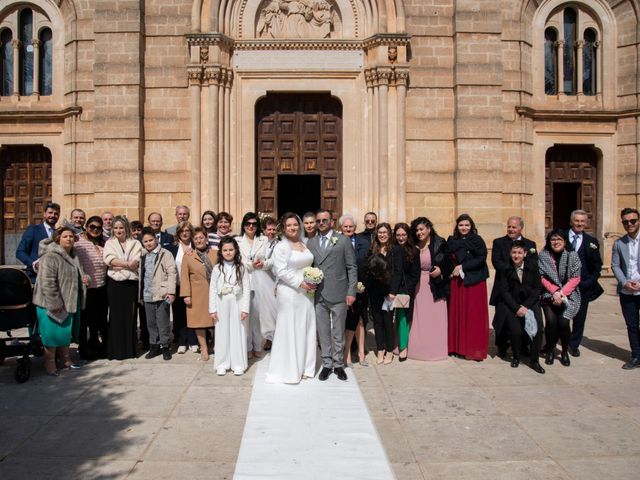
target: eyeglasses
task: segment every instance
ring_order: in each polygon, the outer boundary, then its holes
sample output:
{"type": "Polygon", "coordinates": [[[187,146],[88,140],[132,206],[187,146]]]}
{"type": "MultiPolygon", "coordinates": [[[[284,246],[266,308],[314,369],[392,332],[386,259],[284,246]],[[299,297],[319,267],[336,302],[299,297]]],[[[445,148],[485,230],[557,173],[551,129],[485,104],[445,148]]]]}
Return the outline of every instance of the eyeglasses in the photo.
{"type": "Polygon", "coordinates": [[[560,242],[564,243],[565,241],[564,239],[560,238],[552,238],[551,240],[550,238],[550,243],[560,243],[560,242]]]}
{"type": "Polygon", "coordinates": [[[324,219],[319,219],[318,218],[317,223],[324,224],[328,224],[330,221],[330,219],[328,219],[322,218],[324,219]]]}
{"type": "Polygon", "coordinates": [[[180,234],[187,233],[191,233],[190,230],[186,229],[184,229],[179,232],[180,234]]]}
{"type": "Polygon", "coordinates": [[[370,224],[375,224],[376,222],[376,220],[370,219],[366,220],[365,219],[365,223],[370,224]]]}
{"type": "Polygon", "coordinates": [[[102,231],[102,227],[98,225],[90,225],[87,227],[89,230],[96,231],[102,231]]]}
{"type": "Polygon", "coordinates": [[[638,219],[629,219],[627,220],[622,220],[623,227],[624,226],[635,225],[638,221],[638,219]]]}
{"type": "Polygon", "coordinates": [[[246,222],[245,225],[246,227],[257,228],[258,223],[254,221],[255,222],[246,222]]]}

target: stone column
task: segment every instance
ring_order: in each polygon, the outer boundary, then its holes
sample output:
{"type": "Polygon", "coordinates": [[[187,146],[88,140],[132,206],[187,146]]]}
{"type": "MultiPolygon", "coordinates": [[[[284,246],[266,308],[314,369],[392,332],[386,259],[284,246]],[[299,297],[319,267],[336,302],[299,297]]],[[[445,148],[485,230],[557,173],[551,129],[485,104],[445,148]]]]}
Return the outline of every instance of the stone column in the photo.
{"type": "Polygon", "coordinates": [[[42,43],[39,39],[33,39],[32,44],[34,49],[33,62],[34,60],[33,73],[34,71],[33,80],[33,90],[32,95],[38,97],[40,92],[39,93],[40,61],[40,47],[42,43]]]}
{"type": "Polygon", "coordinates": [[[200,218],[201,210],[201,129],[202,125],[201,120],[201,84],[203,76],[203,72],[200,66],[188,67],[191,115],[192,117],[191,146],[191,161],[190,165],[191,175],[191,214],[193,218],[200,218]]]}
{"type": "Polygon", "coordinates": [[[217,182],[218,186],[218,207],[220,211],[226,209],[224,197],[225,187],[224,177],[229,173],[225,170],[224,161],[224,85],[226,72],[221,70],[220,85],[218,89],[218,167],[219,165],[217,182]]]}
{"type": "Polygon", "coordinates": [[[209,193],[207,196],[207,207],[219,212],[218,189],[219,167],[218,144],[219,140],[218,133],[218,125],[219,121],[218,114],[219,105],[218,102],[220,74],[220,67],[215,67],[207,67],[206,72],[206,77],[208,80],[208,85],[206,89],[207,116],[208,130],[210,132],[207,144],[205,146],[205,156],[204,160],[209,166],[209,176],[206,180],[206,189],[209,193]]]}
{"type": "Polygon", "coordinates": [[[576,94],[579,96],[583,95],[583,51],[584,41],[580,40],[576,42],[577,49],[576,50],[576,70],[576,79],[577,83],[576,88],[576,94]]]}
{"type": "Polygon", "coordinates": [[[377,172],[373,170],[375,158],[375,147],[376,137],[374,134],[374,124],[376,120],[374,116],[375,105],[377,100],[374,96],[373,78],[370,70],[365,71],[365,77],[367,92],[367,101],[366,110],[367,114],[366,121],[367,134],[365,164],[362,171],[366,172],[368,185],[367,189],[367,194],[364,199],[365,204],[368,208],[377,209],[374,201],[376,189],[376,183],[377,172]]]}
{"type": "Polygon", "coordinates": [[[388,103],[390,71],[378,69],[378,89],[379,93],[378,100],[378,141],[379,163],[379,188],[380,208],[379,217],[385,221],[389,221],[389,183],[388,179],[389,165],[389,146],[388,103]]]}
{"type": "Polygon", "coordinates": [[[98,209],[111,209],[125,214],[132,218],[139,218],[143,216],[144,201],[143,164],[144,140],[144,89],[143,80],[145,43],[144,38],[144,0],[119,1],[115,9],[113,0],[94,0],[93,22],[95,58],[93,73],[95,106],[93,125],[94,147],[93,153],[94,165],[93,184],[94,198],[92,204],[98,209]]]}
{"type": "Polygon", "coordinates": [[[224,207],[227,211],[232,211],[231,198],[231,157],[230,153],[231,141],[230,101],[230,97],[233,74],[231,71],[227,71],[225,76],[224,97],[224,138],[223,142],[224,146],[225,183],[224,200],[225,198],[224,207]]]}
{"type": "Polygon", "coordinates": [[[408,72],[403,71],[396,72],[397,92],[397,178],[398,187],[397,202],[395,217],[396,222],[406,219],[406,161],[405,144],[406,140],[405,123],[406,108],[405,107],[408,76],[408,72]]]}
{"type": "Polygon", "coordinates": [[[561,40],[557,42],[557,62],[558,64],[557,68],[558,84],[558,88],[557,92],[559,96],[565,93],[564,86],[564,41],[561,40]]]}
{"type": "Polygon", "coordinates": [[[13,55],[13,96],[19,96],[20,94],[20,51],[21,41],[17,39],[13,39],[12,43],[13,55]]]}
{"type": "Polygon", "coordinates": [[[379,138],[379,89],[377,82],[376,72],[374,70],[372,79],[373,85],[372,119],[371,154],[371,158],[372,194],[371,209],[379,214],[380,204],[380,162],[378,138],[379,138]]]}

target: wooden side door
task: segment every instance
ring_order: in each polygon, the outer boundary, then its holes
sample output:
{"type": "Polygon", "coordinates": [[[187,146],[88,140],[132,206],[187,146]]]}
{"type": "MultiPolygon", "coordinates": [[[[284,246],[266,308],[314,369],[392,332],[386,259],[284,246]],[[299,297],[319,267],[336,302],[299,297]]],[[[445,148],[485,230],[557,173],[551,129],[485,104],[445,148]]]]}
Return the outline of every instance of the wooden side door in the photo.
{"type": "Polygon", "coordinates": [[[15,249],[22,234],[28,225],[41,222],[45,204],[52,199],[51,153],[48,149],[38,146],[11,146],[3,149],[0,153],[0,176],[3,188],[0,206],[2,217],[0,225],[0,257],[1,263],[15,263],[15,249]]]}
{"type": "Polygon", "coordinates": [[[546,155],[545,186],[545,227],[547,231],[553,228],[563,228],[567,225],[569,220],[567,212],[577,209],[585,210],[589,218],[589,224],[587,231],[594,234],[597,224],[597,155],[592,147],[583,145],[557,145],[548,150],[546,155]],[[566,223],[562,220],[566,215],[566,223]],[[557,214],[561,211],[562,215],[557,214]]]}
{"type": "Polygon", "coordinates": [[[276,216],[283,213],[278,210],[277,175],[321,175],[321,207],[338,212],[341,208],[340,193],[341,189],[342,139],[342,111],[341,104],[329,95],[317,94],[270,94],[256,105],[257,132],[256,139],[257,164],[256,169],[257,210],[276,216]]]}

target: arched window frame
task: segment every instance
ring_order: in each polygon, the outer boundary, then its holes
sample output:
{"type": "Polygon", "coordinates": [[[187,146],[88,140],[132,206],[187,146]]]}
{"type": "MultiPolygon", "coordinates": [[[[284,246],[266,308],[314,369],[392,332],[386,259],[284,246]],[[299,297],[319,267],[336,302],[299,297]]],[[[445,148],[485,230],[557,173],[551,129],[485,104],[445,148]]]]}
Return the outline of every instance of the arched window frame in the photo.
{"type": "MultiPolygon", "coordinates": [[[[40,32],[47,28],[51,30],[53,40],[57,34],[50,20],[41,10],[30,4],[21,4],[14,8],[5,12],[0,18],[0,31],[6,28],[11,29],[13,41],[13,57],[12,92],[5,92],[3,87],[0,92],[4,96],[24,96],[40,98],[40,87],[40,32]],[[20,30],[22,26],[20,22],[21,13],[27,9],[32,11],[32,29],[30,55],[24,55],[23,46],[20,40],[20,30]],[[25,60],[29,61],[31,67],[28,82],[24,82],[25,60]],[[27,84],[31,84],[29,88],[25,88],[27,84]]],[[[52,80],[55,62],[51,61],[51,74],[52,80]]],[[[4,87],[5,77],[3,69],[1,81],[4,87]]],[[[53,94],[53,89],[46,95],[49,96],[53,94]]]]}
{"type": "Polygon", "coordinates": [[[543,30],[543,43],[547,44],[544,35],[548,28],[554,28],[559,34],[556,49],[557,69],[555,93],[549,93],[546,83],[547,79],[545,75],[543,86],[545,95],[582,96],[596,96],[601,94],[601,87],[603,83],[601,79],[603,62],[601,45],[602,29],[597,20],[597,16],[581,3],[564,3],[558,7],[547,17],[543,30]],[[584,87],[584,35],[587,30],[593,30],[596,35],[593,63],[591,73],[593,90],[585,94],[584,87]],[[564,17],[566,9],[571,9],[576,13],[575,32],[572,39],[566,39],[564,28],[564,17]],[[571,72],[567,72],[567,66],[571,67],[571,72]]]}

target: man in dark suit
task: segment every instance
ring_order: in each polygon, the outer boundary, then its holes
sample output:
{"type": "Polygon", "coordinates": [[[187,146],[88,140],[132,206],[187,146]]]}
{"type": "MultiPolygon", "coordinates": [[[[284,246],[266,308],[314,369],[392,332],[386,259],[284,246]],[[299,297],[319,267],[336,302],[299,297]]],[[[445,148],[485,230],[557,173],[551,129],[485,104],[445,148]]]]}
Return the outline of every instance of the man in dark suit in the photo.
{"type": "MultiPolygon", "coordinates": [[[[491,259],[496,275],[490,298],[490,305],[496,306],[499,301],[499,292],[497,288],[497,274],[509,266],[511,262],[511,247],[514,241],[519,240],[523,242],[527,255],[527,262],[536,267],[537,267],[537,250],[535,242],[522,236],[522,231],[524,227],[524,222],[522,218],[518,216],[513,216],[508,218],[507,223],[507,235],[493,239],[491,259]]],[[[500,336],[494,329],[495,335],[495,341],[498,348],[498,356],[504,357],[508,348],[509,339],[505,329],[500,336]]]]}
{"type": "Polygon", "coordinates": [[[523,343],[530,344],[530,367],[542,375],[545,371],[540,365],[538,359],[543,330],[541,308],[539,302],[539,297],[542,289],[541,278],[537,264],[537,260],[533,262],[529,260],[525,244],[522,240],[516,240],[511,243],[510,254],[510,260],[507,266],[497,272],[495,287],[498,292],[495,314],[493,321],[493,325],[496,335],[505,333],[509,335],[511,342],[513,354],[511,366],[515,368],[519,366],[521,347],[523,343]],[[525,324],[525,317],[529,310],[534,314],[537,331],[531,342],[524,328],[525,324]]]}
{"type": "Polygon", "coordinates": [[[365,214],[364,219],[364,225],[365,229],[357,235],[367,240],[371,245],[375,236],[376,227],[377,223],[377,213],[370,211],[365,214]]]}
{"type": "Polygon", "coordinates": [[[163,248],[174,243],[174,237],[170,234],[161,230],[163,223],[163,219],[161,214],[157,212],[153,212],[149,214],[148,219],[149,226],[151,227],[156,237],[158,244],[163,248]]]}
{"type": "Polygon", "coordinates": [[[581,356],[579,347],[582,341],[589,303],[600,295],[604,291],[598,282],[602,266],[598,240],[585,232],[588,222],[588,214],[583,210],[576,210],[571,213],[570,220],[570,229],[568,233],[569,242],[578,254],[581,261],[581,280],[579,286],[581,297],[580,309],[574,318],[569,345],[569,353],[575,357],[581,356]]]}
{"type": "Polygon", "coordinates": [[[39,261],[39,245],[42,240],[47,238],[51,238],[55,229],[55,226],[60,216],[60,205],[49,201],[45,206],[43,217],[43,221],[41,224],[28,226],[21,239],[16,251],[16,258],[27,266],[27,273],[33,283],[35,283],[39,261]]]}
{"type": "Polygon", "coordinates": [[[621,221],[627,234],[616,240],[613,246],[611,264],[613,272],[617,281],[617,290],[622,311],[627,327],[631,353],[631,359],[623,365],[622,369],[629,370],[640,367],[640,234],[640,215],[637,209],[631,208],[624,208],[621,212],[621,221]]]}
{"type": "MultiPolygon", "coordinates": [[[[355,335],[360,355],[360,362],[361,366],[367,366],[364,356],[364,346],[366,334],[365,327],[368,299],[367,292],[365,291],[356,295],[356,299],[347,312],[345,332],[345,365],[351,363],[351,346],[355,335]]],[[[347,237],[351,243],[356,255],[357,274],[358,282],[365,283],[366,263],[370,244],[365,236],[355,235],[356,225],[355,218],[349,214],[343,214],[339,220],[338,225],[343,235],[347,237]]]]}

